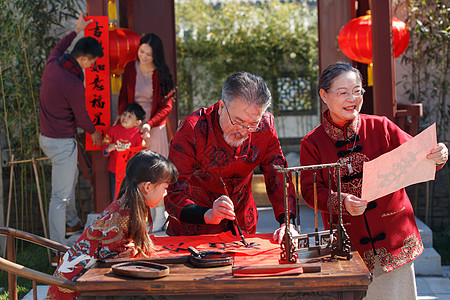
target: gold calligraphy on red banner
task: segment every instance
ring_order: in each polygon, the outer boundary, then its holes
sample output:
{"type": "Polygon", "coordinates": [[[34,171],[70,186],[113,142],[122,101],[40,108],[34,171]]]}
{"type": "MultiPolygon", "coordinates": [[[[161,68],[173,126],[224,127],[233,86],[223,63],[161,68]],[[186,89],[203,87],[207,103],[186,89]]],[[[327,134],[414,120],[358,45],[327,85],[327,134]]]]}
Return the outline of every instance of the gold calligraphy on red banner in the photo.
{"type": "MultiPolygon", "coordinates": [[[[86,89],[85,93],[86,103],[86,108],[92,121],[99,132],[103,135],[110,126],[110,85],[109,46],[109,33],[108,16],[90,16],[85,19],[88,20],[94,20],[84,29],[84,37],[92,37],[98,40],[102,45],[104,54],[103,57],[97,59],[96,63],[89,68],[85,69],[85,85],[86,89]]],[[[86,150],[100,150],[100,146],[94,148],[90,135],[86,135],[86,150]]]]}

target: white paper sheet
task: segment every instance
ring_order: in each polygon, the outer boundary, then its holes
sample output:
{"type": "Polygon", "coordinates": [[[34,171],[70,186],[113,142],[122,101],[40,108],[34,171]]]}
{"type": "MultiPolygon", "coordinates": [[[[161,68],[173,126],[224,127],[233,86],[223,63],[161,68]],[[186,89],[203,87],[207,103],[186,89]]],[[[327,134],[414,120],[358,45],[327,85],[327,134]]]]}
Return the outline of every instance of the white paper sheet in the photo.
{"type": "Polygon", "coordinates": [[[436,125],[433,124],[410,140],[390,152],[386,153],[371,161],[363,163],[362,200],[371,201],[394,192],[400,189],[416,183],[434,180],[436,168],[435,162],[426,158],[426,157],[437,144],[436,133],[436,125]]]}

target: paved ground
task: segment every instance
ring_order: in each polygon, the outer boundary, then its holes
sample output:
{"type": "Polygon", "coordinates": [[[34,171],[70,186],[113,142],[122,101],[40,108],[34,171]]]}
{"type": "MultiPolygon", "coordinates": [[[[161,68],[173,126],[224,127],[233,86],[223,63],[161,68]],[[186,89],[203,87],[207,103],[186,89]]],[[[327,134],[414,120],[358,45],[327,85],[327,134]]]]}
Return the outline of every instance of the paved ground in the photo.
{"type": "MultiPolygon", "coordinates": [[[[418,296],[418,300],[450,300],[450,266],[442,266],[442,277],[432,276],[428,277],[422,276],[416,277],[418,296]]],[[[273,232],[277,228],[278,224],[275,220],[272,209],[270,208],[259,208],[258,232],[263,233],[273,232]]],[[[300,214],[301,232],[304,233],[314,231],[314,214],[313,209],[302,205],[300,214]]],[[[38,299],[44,299],[48,288],[48,286],[38,286],[38,299]]],[[[32,300],[33,298],[32,291],[23,298],[25,300],[32,300]]],[[[155,236],[165,236],[165,232],[157,232],[155,236]]],[[[323,223],[319,218],[319,224],[323,223]]],[[[323,227],[318,229],[323,231],[323,227]]]]}

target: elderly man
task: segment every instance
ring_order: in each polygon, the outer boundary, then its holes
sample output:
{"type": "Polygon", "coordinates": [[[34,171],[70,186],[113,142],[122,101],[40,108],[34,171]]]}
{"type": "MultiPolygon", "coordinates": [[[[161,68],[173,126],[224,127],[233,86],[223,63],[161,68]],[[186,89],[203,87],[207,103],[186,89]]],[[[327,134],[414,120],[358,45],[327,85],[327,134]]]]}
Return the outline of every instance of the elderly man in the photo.
{"type": "MultiPolygon", "coordinates": [[[[280,228],[275,231],[274,238],[280,241],[284,234],[285,212],[284,208],[282,175],[275,170],[275,165],[286,166],[286,161],[281,149],[274,125],[274,116],[265,110],[271,105],[271,94],[265,81],[259,76],[245,72],[240,72],[230,76],[225,82],[222,89],[222,100],[207,108],[203,108],[183,119],[171,143],[169,158],[176,166],[180,175],[177,183],[170,187],[165,202],[166,209],[169,214],[168,235],[191,235],[219,233],[235,229],[232,222],[236,217],[243,233],[256,233],[258,214],[251,190],[253,172],[258,165],[265,178],[266,189],[273,208],[276,220],[280,223],[280,228]]],[[[290,205],[290,219],[293,224],[295,217],[294,192],[292,184],[289,191],[290,205]]]]}

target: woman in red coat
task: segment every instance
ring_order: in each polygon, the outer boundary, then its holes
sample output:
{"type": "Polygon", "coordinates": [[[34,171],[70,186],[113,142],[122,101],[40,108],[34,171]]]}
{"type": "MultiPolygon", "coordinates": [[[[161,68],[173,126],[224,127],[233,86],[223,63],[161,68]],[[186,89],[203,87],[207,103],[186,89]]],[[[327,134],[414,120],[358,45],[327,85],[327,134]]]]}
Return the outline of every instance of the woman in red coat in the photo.
{"type": "MultiPolygon", "coordinates": [[[[165,157],[168,157],[168,138],[166,124],[166,120],[172,109],[172,103],[175,95],[174,90],[174,83],[168,67],[165,61],[162,40],[156,35],[151,33],[141,37],[138,53],[138,60],[129,63],[125,66],[122,85],[119,96],[119,115],[122,113],[127,104],[136,102],[142,106],[146,114],[141,130],[143,137],[149,139],[148,149],[161,154],[165,157]]],[[[159,206],[152,210],[152,215],[154,227],[154,231],[158,231],[162,229],[165,219],[163,202],[159,206]]]]}
{"type": "MultiPolygon", "coordinates": [[[[371,202],[364,201],[361,197],[363,162],[372,160],[396,148],[412,137],[403,131],[386,117],[360,114],[364,91],[360,72],[348,63],[338,62],[327,67],[321,75],[318,88],[320,96],[329,109],[324,112],[322,124],[305,136],[301,141],[300,162],[302,166],[340,162],[346,165],[341,170],[341,183],[343,207],[343,224],[351,240],[352,245],[359,253],[374,276],[367,293],[367,299],[386,299],[389,292],[389,299],[416,299],[416,293],[413,260],[423,252],[423,246],[417,227],[411,203],[404,188],[371,202]]],[[[328,170],[324,169],[317,173],[318,209],[322,211],[325,228],[329,228],[328,185],[332,189],[331,206],[333,215],[337,214],[336,173],[329,183],[328,170]]],[[[314,206],[314,171],[304,171],[301,177],[302,194],[308,205],[314,206]]],[[[448,159],[448,149],[442,142],[433,148],[427,157],[435,162],[438,168],[442,167],[448,159]]]]}

